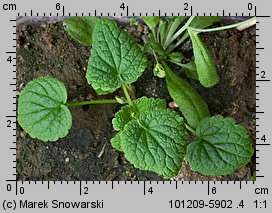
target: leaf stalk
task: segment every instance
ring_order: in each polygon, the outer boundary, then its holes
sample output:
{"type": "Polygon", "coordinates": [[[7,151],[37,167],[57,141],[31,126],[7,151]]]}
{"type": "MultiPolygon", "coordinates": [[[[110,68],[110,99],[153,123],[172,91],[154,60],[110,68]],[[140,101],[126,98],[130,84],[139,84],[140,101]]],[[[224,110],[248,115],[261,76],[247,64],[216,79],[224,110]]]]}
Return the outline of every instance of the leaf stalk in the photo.
{"type": "Polygon", "coordinates": [[[207,29],[201,29],[192,27],[188,27],[186,28],[190,28],[190,29],[200,33],[201,32],[212,32],[216,31],[229,29],[241,26],[242,25],[244,25],[252,21],[256,20],[256,17],[254,17],[245,21],[229,25],[220,27],[213,28],[207,29]]]}
{"type": "Polygon", "coordinates": [[[196,132],[192,127],[185,123],[185,125],[186,129],[190,131],[193,135],[196,135],[196,132]]]}
{"type": "Polygon", "coordinates": [[[103,99],[99,100],[94,100],[86,101],[78,102],[74,102],[66,103],[65,105],[68,107],[81,106],[86,105],[101,104],[118,104],[118,101],[115,99],[103,99]]]}
{"type": "Polygon", "coordinates": [[[122,83],[122,88],[126,98],[129,105],[131,105],[132,101],[128,91],[125,85],[123,84],[122,83]]]}

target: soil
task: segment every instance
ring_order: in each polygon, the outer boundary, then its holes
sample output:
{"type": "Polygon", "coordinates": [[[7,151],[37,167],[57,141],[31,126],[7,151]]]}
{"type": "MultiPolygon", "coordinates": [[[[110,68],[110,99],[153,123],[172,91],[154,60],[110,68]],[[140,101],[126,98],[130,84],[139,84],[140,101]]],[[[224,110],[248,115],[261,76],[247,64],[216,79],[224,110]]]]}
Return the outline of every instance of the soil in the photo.
{"type": "MultiPolygon", "coordinates": [[[[112,105],[93,105],[89,107],[83,107],[71,108],[73,119],[73,125],[67,137],[51,143],[46,143],[31,138],[17,124],[17,180],[163,180],[163,178],[152,172],[142,171],[133,167],[124,157],[122,153],[112,148],[109,141],[115,134],[110,121],[121,106],[114,104],[112,105]]],[[[30,81],[40,76],[51,75],[63,81],[68,91],[69,102],[106,98],[114,98],[117,94],[122,95],[121,91],[102,97],[97,95],[87,83],[85,78],[87,63],[90,53],[90,48],[83,45],[72,39],[64,30],[61,21],[55,22],[24,23],[17,25],[17,86],[18,92],[30,81]]],[[[220,79],[220,83],[211,89],[206,89],[200,86],[199,82],[189,79],[191,83],[204,98],[208,104],[212,114],[220,114],[233,117],[239,122],[246,126],[255,144],[255,27],[240,32],[233,30],[224,31],[213,33],[201,34],[201,38],[207,46],[214,60],[220,79]]],[[[154,61],[150,56],[148,67],[141,78],[134,84],[137,97],[145,96],[163,98],[168,102],[172,101],[169,95],[165,84],[165,80],[154,77],[152,69],[154,61]]],[[[253,157],[252,162],[236,171],[234,174],[225,176],[203,176],[196,172],[191,171],[185,161],[178,176],[173,179],[178,180],[248,180],[254,173],[255,157],[253,157]]],[[[120,24],[125,30],[134,36],[137,42],[142,42],[141,36],[148,33],[147,27],[140,24],[136,26],[125,21],[120,24]]],[[[188,40],[181,48],[188,60],[192,58],[192,45],[188,40]]],[[[172,66],[173,70],[181,76],[186,78],[180,68],[172,66]]]]}

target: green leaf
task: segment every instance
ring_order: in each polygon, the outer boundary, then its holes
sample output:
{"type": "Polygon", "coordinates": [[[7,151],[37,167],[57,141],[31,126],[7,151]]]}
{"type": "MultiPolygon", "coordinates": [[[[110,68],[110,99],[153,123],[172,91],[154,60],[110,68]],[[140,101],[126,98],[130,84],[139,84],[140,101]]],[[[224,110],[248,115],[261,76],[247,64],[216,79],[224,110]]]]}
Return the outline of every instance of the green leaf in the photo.
{"type": "Polygon", "coordinates": [[[112,146],[118,150],[124,152],[127,159],[136,167],[141,169],[153,171],[163,175],[164,177],[169,178],[175,176],[180,170],[185,153],[185,143],[188,138],[188,134],[183,122],[183,120],[177,113],[177,112],[166,109],[166,104],[165,100],[143,97],[132,102],[132,104],[122,107],[120,111],[116,113],[115,117],[113,120],[113,125],[116,130],[120,130],[111,141],[112,146]]]}
{"type": "Polygon", "coordinates": [[[135,82],[142,74],[146,66],[146,58],[140,48],[131,36],[117,26],[116,22],[106,19],[101,19],[96,25],[93,35],[93,42],[91,56],[89,60],[88,69],[86,76],[89,84],[91,84],[98,94],[106,94],[114,92],[124,84],[129,84],[135,82]]]}
{"type": "Polygon", "coordinates": [[[167,109],[158,109],[156,110],[149,110],[144,112],[135,120],[133,120],[126,124],[124,128],[121,132],[122,148],[125,154],[125,157],[137,168],[144,170],[149,170],[162,175],[166,178],[170,178],[177,175],[182,165],[182,161],[185,155],[185,144],[188,138],[188,134],[183,123],[183,119],[179,116],[177,112],[167,109]]]}
{"type": "Polygon", "coordinates": [[[72,118],[69,109],[65,106],[67,98],[67,92],[64,84],[57,79],[49,76],[44,76],[46,77],[41,77],[33,81],[29,82],[20,94],[19,98],[18,109],[18,121],[22,128],[33,138],[37,138],[43,141],[55,141],[66,136],[72,124],[72,118]]]}
{"type": "Polygon", "coordinates": [[[195,16],[195,17],[189,26],[200,29],[202,29],[212,25],[216,22],[220,21],[221,19],[221,17],[215,16],[195,16]]]}
{"type": "Polygon", "coordinates": [[[171,40],[171,39],[176,32],[181,23],[186,17],[187,16],[177,16],[173,17],[167,18],[168,23],[167,36],[165,42],[167,43],[169,42],[170,44],[169,40],[171,40]]]}
{"type": "Polygon", "coordinates": [[[170,60],[171,62],[176,64],[183,68],[187,77],[197,80],[199,79],[198,76],[196,66],[194,61],[190,61],[190,62],[186,64],[175,62],[177,61],[170,60]]]}
{"type": "Polygon", "coordinates": [[[166,81],[169,92],[171,96],[176,103],[191,127],[195,128],[200,121],[204,118],[210,116],[209,110],[207,104],[197,92],[189,83],[182,79],[174,73],[172,71],[164,62],[164,65],[166,73],[166,81]]]}
{"type": "Polygon", "coordinates": [[[184,64],[178,61],[181,61],[177,59],[170,59],[169,61],[181,67],[182,67],[185,72],[186,76],[193,79],[198,80],[198,76],[195,63],[193,62],[195,61],[191,61],[186,64],[184,64]]]}
{"type": "Polygon", "coordinates": [[[96,17],[90,16],[83,16],[81,17],[71,17],[65,20],[64,23],[65,28],[64,28],[68,33],[71,36],[76,40],[83,44],[91,46],[92,44],[92,35],[96,24],[98,20],[96,17]]]}
{"type": "Polygon", "coordinates": [[[161,55],[164,55],[165,54],[165,50],[163,49],[162,45],[154,41],[153,42],[151,38],[149,41],[149,42],[151,49],[157,53],[161,55]]]}
{"type": "Polygon", "coordinates": [[[140,115],[141,114],[147,110],[155,109],[160,108],[166,108],[166,104],[165,100],[159,99],[150,98],[144,97],[142,97],[138,99],[133,101],[131,105],[127,105],[122,107],[115,115],[115,117],[112,121],[113,126],[115,130],[119,131],[123,129],[126,124],[130,121],[134,119],[137,119],[140,115]]]}
{"type": "Polygon", "coordinates": [[[183,54],[180,52],[173,52],[168,55],[169,59],[172,63],[181,63],[184,58],[183,54]]]}
{"type": "Polygon", "coordinates": [[[182,61],[184,57],[182,53],[178,52],[172,52],[172,53],[168,55],[169,59],[169,61],[183,68],[187,77],[197,80],[198,80],[198,76],[195,63],[193,62],[195,61],[191,61],[187,63],[186,64],[182,63],[182,61]]]}
{"type": "Polygon", "coordinates": [[[111,140],[111,144],[113,148],[117,149],[119,151],[124,151],[122,150],[121,141],[121,132],[118,132],[111,140]]]}
{"type": "Polygon", "coordinates": [[[118,131],[122,130],[127,123],[132,120],[133,120],[134,116],[134,112],[130,105],[125,105],[115,114],[115,118],[112,120],[113,128],[117,131],[118,131]]]}
{"type": "Polygon", "coordinates": [[[193,45],[194,59],[197,71],[200,83],[204,86],[207,87],[211,87],[218,83],[219,81],[219,77],[217,74],[215,66],[211,57],[206,47],[202,41],[198,36],[196,32],[190,29],[188,29],[189,34],[193,45]]]}
{"type": "Polygon", "coordinates": [[[165,21],[160,20],[159,29],[158,28],[158,33],[157,37],[161,38],[160,39],[160,43],[163,44],[164,44],[167,36],[168,23],[165,21]]]}
{"type": "Polygon", "coordinates": [[[224,118],[221,116],[215,116],[203,119],[199,124],[196,129],[196,134],[198,137],[200,139],[188,145],[185,159],[189,162],[190,167],[195,171],[197,171],[205,175],[224,175],[233,173],[237,169],[245,165],[250,161],[254,151],[251,140],[247,133],[247,131],[244,126],[237,124],[233,118],[224,118]]]}
{"type": "Polygon", "coordinates": [[[141,17],[147,25],[151,30],[153,34],[154,34],[156,26],[157,26],[160,20],[160,17],[158,16],[141,16],[141,17]]]}
{"type": "Polygon", "coordinates": [[[197,80],[199,79],[198,76],[196,66],[194,61],[190,61],[189,63],[185,64],[181,64],[181,66],[185,71],[186,76],[193,79],[197,80]]]}

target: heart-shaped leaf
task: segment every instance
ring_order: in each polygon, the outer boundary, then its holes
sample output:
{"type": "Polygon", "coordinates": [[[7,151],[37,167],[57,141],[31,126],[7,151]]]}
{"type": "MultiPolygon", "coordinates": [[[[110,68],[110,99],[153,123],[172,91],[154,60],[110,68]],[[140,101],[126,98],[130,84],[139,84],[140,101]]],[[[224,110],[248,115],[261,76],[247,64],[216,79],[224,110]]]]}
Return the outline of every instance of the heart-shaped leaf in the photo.
{"type": "Polygon", "coordinates": [[[240,167],[246,165],[250,161],[254,151],[252,147],[252,143],[250,138],[247,133],[246,129],[241,125],[237,124],[233,118],[224,118],[221,116],[214,116],[203,119],[198,125],[196,129],[196,134],[200,140],[195,141],[188,145],[185,159],[189,162],[190,167],[195,171],[197,171],[204,175],[223,175],[230,174],[240,167]]]}
{"type": "Polygon", "coordinates": [[[33,138],[37,138],[43,141],[55,141],[66,136],[72,124],[72,119],[71,114],[69,110],[65,105],[67,100],[67,92],[64,84],[57,79],[49,76],[44,76],[46,77],[41,77],[33,81],[29,82],[20,94],[19,98],[18,109],[18,121],[22,128],[33,138]]]}
{"type": "Polygon", "coordinates": [[[162,175],[166,178],[170,178],[177,175],[182,165],[182,162],[185,155],[185,144],[188,138],[188,134],[184,125],[183,120],[178,114],[177,112],[167,109],[158,109],[156,110],[149,110],[144,112],[135,120],[133,120],[126,124],[124,128],[120,133],[121,137],[121,146],[126,158],[137,168],[144,170],[149,170],[162,175]]]}
{"type": "Polygon", "coordinates": [[[93,33],[93,42],[91,54],[89,61],[86,77],[88,81],[96,91],[99,94],[106,94],[111,93],[125,84],[129,84],[135,82],[142,74],[146,66],[146,58],[138,45],[131,36],[117,26],[116,22],[107,19],[103,19],[98,22],[93,33]]]}
{"type": "Polygon", "coordinates": [[[136,167],[141,169],[153,171],[164,176],[164,177],[169,178],[175,176],[180,170],[185,153],[185,143],[188,137],[188,134],[182,119],[176,112],[166,108],[166,104],[165,100],[143,97],[132,102],[132,104],[122,107],[120,111],[116,113],[115,117],[113,120],[113,125],[116,130],[120,130],[111,141],[112,146],[118,150],[124,152],[127,159],[136,167]]]}

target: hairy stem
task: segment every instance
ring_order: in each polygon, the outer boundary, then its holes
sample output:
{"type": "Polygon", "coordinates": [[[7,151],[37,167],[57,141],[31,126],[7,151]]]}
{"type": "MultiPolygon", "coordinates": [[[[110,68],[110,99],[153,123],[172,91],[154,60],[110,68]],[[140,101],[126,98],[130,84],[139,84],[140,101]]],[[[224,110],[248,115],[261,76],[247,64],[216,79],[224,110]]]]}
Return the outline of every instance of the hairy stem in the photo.
{"type": "Polygon", "coordinates": [[[229,29],[234,28],[239,26],[244,25],[254,20],[256,20],[256,17],[254,17],[245,21],[229,25],[225,26],[219,27],[208,29],[202,29],[191,27],[186,27],[189,28],[197,32],[211,32],[216,31],[229,29]]]}
{"type": "Polygon", "coordinates": [[[103,99],[99,100],[94,100],[86,101],[78,102],[74,102],[66,103],[65,105],[68,107],[80,106],[84,105],[99,104],[114,104],[118,103],[116,99],[103,99]]]}
{"type": "Polygon", "coordinates": [[[132,101],[128,91],[125,85],[123,84],[122,83],[122,88],[124,92],[126,98],[129,105],[131,105],[132,101]]]}

